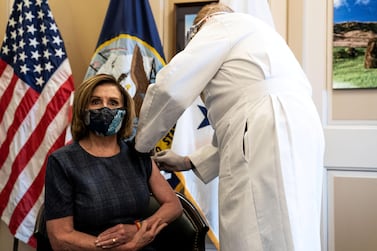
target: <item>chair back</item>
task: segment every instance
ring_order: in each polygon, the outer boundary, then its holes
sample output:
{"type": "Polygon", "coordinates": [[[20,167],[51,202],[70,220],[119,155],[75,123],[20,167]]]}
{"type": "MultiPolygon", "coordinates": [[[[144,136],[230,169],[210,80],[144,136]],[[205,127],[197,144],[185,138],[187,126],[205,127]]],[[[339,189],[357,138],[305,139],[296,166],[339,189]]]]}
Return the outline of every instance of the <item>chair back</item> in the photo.
{"type": "MultiPolygon", "coordinates": [[[[177,192],[176,194],[181,202],[183,209],[183,214],[178,218],[162,230],[156,237],[152,245],[158,250],[165,251],[205,251],[205,238],[209,229],[208,225],[198,210],[183,194],[177,192]]],[[[158,209],[159,205],[155,198],[151,195],[149,210],[149,215],[158,209]]]]}
{"type": "Polygon", "coordinates": [[[44,211],[44,204],[42,204],[40,208],[37,216],[35,225],[34,230],[34,235],[37,241],[37,246],[36,251],[53,251],[53,250],[50,244],[47,233],[45,216],[44,211]]]}

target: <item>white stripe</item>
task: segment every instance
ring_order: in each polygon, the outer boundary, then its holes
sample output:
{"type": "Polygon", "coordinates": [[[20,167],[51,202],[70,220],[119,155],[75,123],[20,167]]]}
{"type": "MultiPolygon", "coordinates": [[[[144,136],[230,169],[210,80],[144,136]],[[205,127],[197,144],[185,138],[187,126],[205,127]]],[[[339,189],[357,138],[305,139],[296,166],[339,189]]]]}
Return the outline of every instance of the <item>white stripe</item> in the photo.
{"type": "Polygon", "coordinates": [[[35,223],[41,204],[42,205],[44,197],[44,190],[40,195],[37,201],[27,215],[16,231],[15,237],[25,243],[27,243],[32,235],[33,235],[35,223]]]}
{"type": "Polygon", "coordinates": [[[12,97],[8,106],[3,108],[4,116],[2,121],[0,125],[0,131],[5,133],[0,133],[0,148],[4,142],[6,138],[7,133],[11,124],[13,123],[15,112],[25,94],[29,89],[30,88],[29,86],[24,84],[22,80],[19,79],[16,84],[14,92],[12,93],[12,97]]]}
{"type": "Polygon", "coordinates": [[[7,63],[7,65],[2,74],[0,78],[0,97],[2,97],[4,93],[7,88],[9,83],[10,83],[13,76],[14,72],[13,68],[9,65],[7,63]]]}
{"type": "MultiPolygon", "coordinates": [[[[71,123],[69,123],[66,131],[65,143],[67,144],[68,142],[72,141],[71,127],[71,123]]],[[[73,109],[73,104],[74,92],[72,92],[69,103],[70,105],[68,106],[70,106],[69,110],[71,110],[73,109]]],[[[71,113],[72,115],[73,111],[71,113]]]]}

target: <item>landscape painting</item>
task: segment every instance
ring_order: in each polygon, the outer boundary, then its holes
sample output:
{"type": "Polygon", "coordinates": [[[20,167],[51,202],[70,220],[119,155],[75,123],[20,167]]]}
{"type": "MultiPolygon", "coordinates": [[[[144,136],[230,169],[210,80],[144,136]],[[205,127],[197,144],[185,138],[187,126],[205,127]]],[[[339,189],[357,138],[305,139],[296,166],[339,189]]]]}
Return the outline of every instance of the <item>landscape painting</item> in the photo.
{"type": "Polygon", "coordinates": [[[372,88],[377,88],[377,0],[334,0],[333,21],[333,82],[333,89],[349,89],[372,88]]]}

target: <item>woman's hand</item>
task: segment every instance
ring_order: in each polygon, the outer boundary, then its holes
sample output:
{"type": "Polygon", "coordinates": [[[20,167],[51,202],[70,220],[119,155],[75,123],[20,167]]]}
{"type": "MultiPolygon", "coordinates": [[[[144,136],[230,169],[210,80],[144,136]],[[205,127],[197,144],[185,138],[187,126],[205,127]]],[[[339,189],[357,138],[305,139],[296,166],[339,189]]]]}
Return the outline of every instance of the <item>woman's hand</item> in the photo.
{"type": "Polygon", "coordinates": [[[143,220],[141,226],[139,230],[131,241],[123,245],[121,250],[138,250],[152,242],[156,236],[163,228],[167,226],[167,223],[161,223],[161,221],[156,221],[150,225],[149,226],[149,221],[145,220],[143,220]]]}
{"type": "Polygon", "coordinates": [[[95,242],[95,243],[97,247],[106,248],[113,248],[126,243],[133,239],[137,231],[137,227],[133,224],[119,224],[106,230],[99,235],[98,236],[95,242]]]}

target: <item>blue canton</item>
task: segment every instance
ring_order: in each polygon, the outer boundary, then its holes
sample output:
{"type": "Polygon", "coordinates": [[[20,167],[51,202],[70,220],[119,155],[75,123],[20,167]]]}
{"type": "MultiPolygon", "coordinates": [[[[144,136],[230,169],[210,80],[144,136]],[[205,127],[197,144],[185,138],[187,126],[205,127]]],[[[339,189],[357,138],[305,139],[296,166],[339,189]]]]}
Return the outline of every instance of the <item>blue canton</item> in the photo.
{"type": "Polygon", "coordinates": [[[25,0],[19,2],[13,10],[9,19],[6,32],[0,53],[0,57],[14,68],[15,73],[27,84],[39,93],[41,93],[45,85],[49,80],[51,76],[66,58],[66,53],[64,48],[64,44],[46,0],[25,0]]]}

